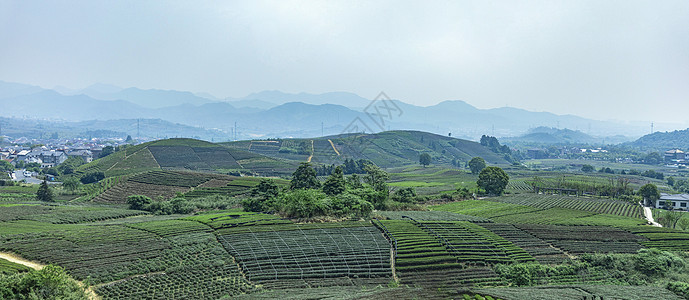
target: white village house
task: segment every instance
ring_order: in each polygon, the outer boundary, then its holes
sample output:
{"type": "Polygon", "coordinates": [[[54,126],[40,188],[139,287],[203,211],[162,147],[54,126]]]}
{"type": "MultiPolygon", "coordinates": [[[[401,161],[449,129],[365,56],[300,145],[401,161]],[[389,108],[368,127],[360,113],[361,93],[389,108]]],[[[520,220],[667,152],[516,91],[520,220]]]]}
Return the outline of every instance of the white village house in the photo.
{"type": "Polygon", "coordinates": [[[689,210],[689,194],[673,194],[673,195],[665,193],[661,193],[661,197],[657,200],[656,199],[655,207],[659,208],[663,208],[667,206],[668,208],[672,208],[676,210],[689,210]]]}

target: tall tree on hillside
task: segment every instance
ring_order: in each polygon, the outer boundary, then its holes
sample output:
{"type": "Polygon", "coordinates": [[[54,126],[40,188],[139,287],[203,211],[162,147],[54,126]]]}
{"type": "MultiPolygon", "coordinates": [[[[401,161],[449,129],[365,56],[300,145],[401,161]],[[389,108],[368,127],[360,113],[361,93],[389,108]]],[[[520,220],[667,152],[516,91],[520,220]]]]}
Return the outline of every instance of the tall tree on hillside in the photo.
{"type": "Polygon", "coordinates": [[[316,176],[316,171],[312,168],[310,163],[306,162],[302,162],[292,176],[290,187],[292,189],[316,189],[320,188],[321,184],[318,180],[316,176]]]}
{"type": "Polygon", "coordinates": [[[328,195],[332,196],[333,195],[338,195],[344,192],[346,188],[346,183],[343,172],[343,168],[341,166],[337,166],[333,172],[326,180],[323,185],[323,192],[328,195]]]}
{"type": "Polygon", "coordinates": [[[381,192],[388,192],[388,187],[386,182],[389,178],[388,173],[384,171],[377,166],[373,164],[367,164],[364,168],[367,174],[364,177],[364,181],[368,184],[375,190],[381,192]]]}
{"type": "Polygon", "coordinates": [[[40,185],[37,191],[37,192],[36,196],[38,201],[53,202],[54,200],[54,195],[52,191],[45,180],[40,184],[40,185]]]}
{"type": "Polygon", "coordinates": [[[425,167],[431,163],[431,156],[427,153],[422,153],[419,158],[419,163],[425,167]]]}
{"type": "Polygon", "coordinates": [[[479,177],[477,181],[477,185],[484,190],[489,194],[495,195],[499,195],[503,192],[507,185],[509,181],[509,176],[501,168],[497,167],[486,167],[480,172],[479,177]]]}
{"type": "Polygon", "coordinates": [[[469,167],[473,175],[477,174],[486,167],[486,164],[484,159],[480,157],[473,157],[468,163],[469,167]]]}
{"type": "Polygon", "coordinates": [[[656,185],[650,183],[643,186],[639,189],[638,194],[642,196],[646,200],[651,202],[649,203],[654,203],[656,200],[660,198],[660,194],[656,185]]]}

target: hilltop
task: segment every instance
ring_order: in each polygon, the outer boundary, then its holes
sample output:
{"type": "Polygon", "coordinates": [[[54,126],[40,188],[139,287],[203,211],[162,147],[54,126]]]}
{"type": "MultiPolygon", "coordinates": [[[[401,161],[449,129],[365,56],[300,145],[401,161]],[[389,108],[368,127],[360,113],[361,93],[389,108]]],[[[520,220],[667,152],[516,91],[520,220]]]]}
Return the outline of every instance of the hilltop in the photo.
{"type": "Polygon", "coordinates": [[[397,167],[412,164],[418,164],[419,155],[426,152],[432,156],[432,164],[450,164],[454,161],[465,162],[476,156],[480,156],[490,163],[495,164],[504,164],[508,163],[502,156],[494,153],[479,143],[420,131],[387,131],[374,134],[349,134],[307,139],[281,139],[244,141],[221,143],[229,148],[248,151],[252,153],[265,155],[270,157],[329,164],[341,163],[346,159],[367,159],[384,168],[397,167]]]}
{"type": "Polygon", "coordinates": [[[689,128],[684,130],[677,130],[670,132],[656,132],[643,136],[635,141],[625,144],[644,149],[664,151],[670,149],[689,149],[689,128]]]}
{"type": "Polygon", "coordinates": [[[158,169],[177,170],[212,171],[240,173],[249,173],[267,176],[287,174],[292,172],[296,164],[237,149],[228,148],[209,142],[193,139],[175,138],[150,142],[134,146],[127,147],[108,156],[79,167],[76,171],[81,174],[86,172],[99,171],[105,172],[107,177],[130,174],[158,169]]]}

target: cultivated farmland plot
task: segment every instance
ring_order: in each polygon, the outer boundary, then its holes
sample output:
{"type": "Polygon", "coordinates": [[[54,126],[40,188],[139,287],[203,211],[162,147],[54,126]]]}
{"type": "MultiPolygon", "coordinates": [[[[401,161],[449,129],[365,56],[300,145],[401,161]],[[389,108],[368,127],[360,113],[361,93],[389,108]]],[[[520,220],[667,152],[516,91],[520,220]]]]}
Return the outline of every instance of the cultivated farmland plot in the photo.
{"type": "Polygon", "coordinates": [[[219,236],[219,240],[236,259],[249,280],[261,282],[271,280],[350,277],[359,278],[375,278],[391,276],[390,262],[391,254],[390,244],[374,226],[309,229],[298,228],[294,230],[280,231],[280,227],[274,225],[270,231],[253,232],[252,231],[234,234],[224,234],[219,236]]]}
{"type": "Polygon", "coordinates": [[[583,299],[615,299],[638,300],[656,299],[677,300],[684,299],[663,288],[650,286],[626,286],[604,285],[572,285],[568,286],[544,286],[532,287],[510,288],[500,288],[480,289],[475,291],[483,295],[489,295],[496,299],[513,300],[529,299],[534,300],[560,300],[583,299]]]}
{"type": "Polygon", "coordinates": [[[641,207],[638,205],[626,202],[606,199],[596,199],[577,197],[562,195],[546,195],[524,194],[490,198],[486,199],[492,201],[529,206],[543,209],[556,208],[563,208],[580,210],[592,212],[616,215],[635,218],[643,218],[641,207]]]}
{"type": "Polygon", "coordinates": [[[517,227],[536,237],[547,241],[556,247],[575,255],[586,253],[636,253],[641,247],[640,242],[648,239],[617,228],[597,226],[563,226],[541,225],[517,225],[517,227]]]}

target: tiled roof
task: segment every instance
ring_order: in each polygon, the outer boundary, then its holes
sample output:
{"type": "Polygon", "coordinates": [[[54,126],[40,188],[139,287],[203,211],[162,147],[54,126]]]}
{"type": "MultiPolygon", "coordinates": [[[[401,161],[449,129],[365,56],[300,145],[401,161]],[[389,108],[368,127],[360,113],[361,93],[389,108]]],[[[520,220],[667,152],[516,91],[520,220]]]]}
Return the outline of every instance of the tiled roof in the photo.
{"type": "Polygon", "coordinates": [[[662,193],[660,199],[661,200],[681,201],[689,201],[689,194],[675,194],[673,195],[662,193]]]}

